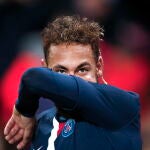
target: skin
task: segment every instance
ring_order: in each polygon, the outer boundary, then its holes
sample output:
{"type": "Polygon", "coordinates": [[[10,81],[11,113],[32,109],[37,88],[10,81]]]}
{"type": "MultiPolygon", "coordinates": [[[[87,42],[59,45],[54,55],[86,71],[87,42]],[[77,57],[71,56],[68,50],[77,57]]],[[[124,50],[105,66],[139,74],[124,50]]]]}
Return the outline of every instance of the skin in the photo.
{"type": "Polygon", "coordinates": [[[31,140],[33,133],[35,125],[36,121],[35,123],[35,118],[29,118],[22,115],[14,108],[16,107],[14,107],[11,118],[10,118],[5,127],[4,132],[5,138],[8,142],[10,144],[17,144],[17,149],[21,150],[21,149],[25,148],[25,147],[31,140]]]}
{"type": "MultiPolygon", "coordinates": [[[[64,43],[63,44],[55,45],[51,45],[49,49],[50,51],[48,59],[48,63],[47,65],[43,58],[42,61],[42,65],[45,67],[52,68],[53,71],[60,73],[64,73],[70,75],[74,75],[79,77],[85,80],[93,82],[97,82],[97,78],[102,75],[102,59],[100,56],[98,62],[96,61],[94,56],[92,52],[92,49],[90,45],[85,45],[74,43],[72,43],[68,45],[64,43]]],[[[17,144],[17,149],[23,149],[31,140],[33,133],[35,125],[35,118],[29,118],[22,115],[14,108],[12,115],[7,124],[4,130],[5,139],[11,144],[17,144]]]]}
{"type": "MultiPolygon", "coordinates": [[[[50,49],[50,52],[48,60],[48,64],[47,64],[44,62],[43,64],[45,67],[52,68],[53,71],[70,75],[74,75],[79,77],[85,80],[93,82],[97,82],[97,78],[102,71],[102,67],[97,63],[93,54],[92,49],[90,45],[85,45],[73,43],[69,45],[65,44],[55,45],[51,45],[50,49]],[[99,67],[97,67],[98,65],[99,67]]],[[[102,59],[101,57],[100,59],[102,59]]]]}

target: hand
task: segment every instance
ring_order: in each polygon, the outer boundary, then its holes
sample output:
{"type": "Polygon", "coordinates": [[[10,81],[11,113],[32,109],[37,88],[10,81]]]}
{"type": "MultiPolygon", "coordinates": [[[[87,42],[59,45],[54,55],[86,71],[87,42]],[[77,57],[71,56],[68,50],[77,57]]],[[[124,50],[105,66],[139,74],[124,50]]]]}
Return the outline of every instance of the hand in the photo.
{"type": "Polygon", "coordinates": [[[35,118],[29,118],[22,115],[15,109],[15,106],[11,117],[6,125],[6,126],[4,130],[5,139],[11,144],[16,144],[17,142],[17,149],[23,149],[30,141],[32,137],[34,131],[35,123],[35,118]]]}

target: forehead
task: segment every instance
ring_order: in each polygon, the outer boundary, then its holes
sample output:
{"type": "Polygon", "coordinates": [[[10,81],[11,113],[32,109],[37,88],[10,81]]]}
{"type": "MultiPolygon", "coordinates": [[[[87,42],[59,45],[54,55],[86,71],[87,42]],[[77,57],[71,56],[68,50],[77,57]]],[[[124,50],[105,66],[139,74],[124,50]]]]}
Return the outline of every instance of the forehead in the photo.
{"type": "Polygon", "coordinates": [[[61,63],[62,65],[75,64],[79,64],[86,61],[90,63],[94,63],[95,62],[95,58],[92,51],[91,45],[86,45],[73,43],[71,44],[67,44],[63,43],[65,44],[53,45],[51,45],[49,49],[50,52],[49,53],[48,63],[51,64],[61,63]]]}
{"type": "Polygon", "coordinates": [[[62,55],[66,53],[70,55],[71,54],[77,55],[75,54],[81,55],[92,54],[92,50],[91,45],[88,44],[86,45],[74,43],[69,44],[63,43],[64,44],[55,45],[51,45],[49,51],[50,49],[50,55],[54,55],[54,54],[58,55],[59,52],[59,55],[62,55]]]}

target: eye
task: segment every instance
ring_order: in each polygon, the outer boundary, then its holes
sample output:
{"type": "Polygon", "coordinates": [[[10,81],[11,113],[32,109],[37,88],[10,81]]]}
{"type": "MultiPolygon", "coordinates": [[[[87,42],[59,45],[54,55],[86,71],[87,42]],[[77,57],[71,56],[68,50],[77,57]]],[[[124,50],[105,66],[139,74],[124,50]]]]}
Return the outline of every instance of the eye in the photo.
{"type": "Polygon", "coordinates": [[[77,71],[80,73],[85,73],[89,71],[89,69],[85,68],[81,68],[77,71]]]}
{"type": "Polygon", "coordinates": [[[55,72],[59,73],[66,74],[66,70],[62,69],[57,69],[59,70],[55,70],[55,72]]]}

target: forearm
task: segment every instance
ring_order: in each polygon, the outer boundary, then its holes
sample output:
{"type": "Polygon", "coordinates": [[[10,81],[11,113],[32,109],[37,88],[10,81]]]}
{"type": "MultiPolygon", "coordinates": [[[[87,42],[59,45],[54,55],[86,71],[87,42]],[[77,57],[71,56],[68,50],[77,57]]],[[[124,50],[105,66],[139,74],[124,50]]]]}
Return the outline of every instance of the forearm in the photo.
{"type": "Polygon", "coordinates": [[[34,116],[35,113],[38,107],[39,101],[38,101],[40,97],[43,97],[51,99],[56,105],[61,107],[62,108],[72,109],[76,103],[78,99],[78,90],[76,82],[73,76],[64,75],[56,73],[47,68],[34,68],[27,71],[26,71],[22,77],[20,85],[18,101],[17,100],[16,106],[17,110],[23,114],[24,115],[30,117],[34,116]]]}

